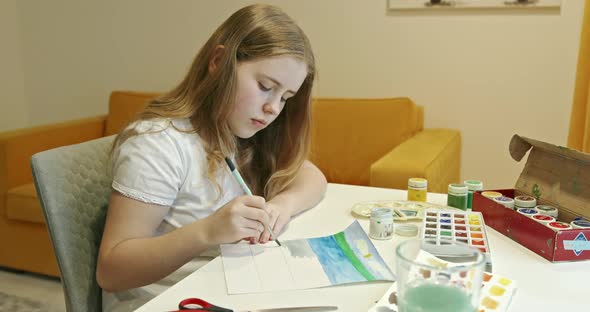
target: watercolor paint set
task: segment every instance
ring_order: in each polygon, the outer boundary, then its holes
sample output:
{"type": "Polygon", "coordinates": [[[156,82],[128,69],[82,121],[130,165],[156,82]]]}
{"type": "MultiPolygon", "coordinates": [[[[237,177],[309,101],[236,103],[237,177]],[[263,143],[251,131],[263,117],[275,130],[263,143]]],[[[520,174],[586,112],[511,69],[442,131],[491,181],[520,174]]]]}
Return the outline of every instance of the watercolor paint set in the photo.
{"type": "Polygon", "coordinates": [[[517,287],[516,281],[510,279],[496,274],[484,273],[482,284],[480,308],[479,308],[478,312],[507,311],[513,297],[516,291],[517,287]]]}
{"type": "Polygon", "coordinates": [[[588,203],[590,199],[590,160],[590,154],[579,152],[565,147],[520,136],[514,134],[509,145],[509,153],[515,161],[522,161],[524,157],[526,161],[523,169],[513,187],[475,192],[473,196],[473,211],[482,212],[488,226],[551,262],[581,261],[590,260],[590,228],[585,227],[585,222],[573,222],[579,218],[590,220],[590,207],[588,203]],[[517,211],[507,208],[508,203],[488,196],[492,191],[506,200],[514,199],[514,209],[521,208],[517,211]]]}
{"type": "Polygon", "coordinates": [[[355,203],[352,207],[351,211],[352,215],[358,218],[369,218],[373,209],[380,208],[388,208],[392,210],[393,218],[396,221],[422,221],[425,209],[439,208],[443,208],[443,206],[430,203],[399,200],[380,200],[378,201],[367,201],[355,203]]]}
{"type": "Polygon", "coordinates": [[[484,253],[486,260],[486,271],[491,273],[492,269],[491,252],[487,237],[483,215],[478,212],[472,212],[434,209],[426,209],[422,225],[422,239],[436,240],[436,243],[441,245],[449,241],[458,241],[475,247],[484,253]]]}

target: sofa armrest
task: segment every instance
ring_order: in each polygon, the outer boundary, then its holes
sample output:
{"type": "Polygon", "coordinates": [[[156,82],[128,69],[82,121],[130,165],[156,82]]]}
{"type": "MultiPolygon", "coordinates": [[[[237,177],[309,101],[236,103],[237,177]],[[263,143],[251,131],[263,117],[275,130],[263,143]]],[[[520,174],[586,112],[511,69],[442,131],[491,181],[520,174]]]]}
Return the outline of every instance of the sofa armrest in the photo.
{"type": "Polygon", "coordinates": [[[0,207],[3,206],[5,194],[7,190],[17,186],[33,182],[30,164],[30,160],[32,155],[38,152],[62,146],[74,144],[102,137],[104,132],[106,115],[93,117],[69,121],[53,124],[21,129],[0,133],[0,207]]]}
{"type": "Polygon", "coordinates": [[[428,179],[428,192],[447,193],[448,183],[460,183],[461,136],[459,131],[450,129],[425,129],[396,147],[370,166],[370,186],[406,189],[409,177],[422,177],[428,179]]]}

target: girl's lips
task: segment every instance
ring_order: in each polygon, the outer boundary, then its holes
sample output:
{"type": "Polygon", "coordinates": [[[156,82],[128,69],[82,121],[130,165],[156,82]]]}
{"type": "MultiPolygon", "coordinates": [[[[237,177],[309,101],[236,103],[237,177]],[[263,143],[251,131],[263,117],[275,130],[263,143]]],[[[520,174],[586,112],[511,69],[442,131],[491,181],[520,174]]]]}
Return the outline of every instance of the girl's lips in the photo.
{"type": "Polygon", "coordinates": [[[267,123],[265,121],[257,119],[251,119],[252,122],[255,126],[262,127],[266,126],[267,123]]]}

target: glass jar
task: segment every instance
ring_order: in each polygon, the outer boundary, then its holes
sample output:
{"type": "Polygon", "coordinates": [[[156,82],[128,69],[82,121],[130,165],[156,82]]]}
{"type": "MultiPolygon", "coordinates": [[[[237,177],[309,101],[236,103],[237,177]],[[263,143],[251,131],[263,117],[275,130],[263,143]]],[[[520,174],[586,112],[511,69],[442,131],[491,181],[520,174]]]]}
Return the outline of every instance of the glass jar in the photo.
{"type": "Polygon", "coordinates": [[[370,218],[369,231],[369,236],[374,239],[384,240],[389,239],[393,236],[393,213],[391,209],[387,208],[374,208],[371,212],[370,218]]]}

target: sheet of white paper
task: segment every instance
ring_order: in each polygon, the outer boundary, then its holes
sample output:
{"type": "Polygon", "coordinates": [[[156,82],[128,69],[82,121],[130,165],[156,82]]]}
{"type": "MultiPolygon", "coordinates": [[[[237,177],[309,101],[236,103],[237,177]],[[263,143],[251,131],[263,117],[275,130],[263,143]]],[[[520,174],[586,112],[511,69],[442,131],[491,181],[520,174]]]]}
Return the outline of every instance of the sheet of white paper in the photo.
{"type": "Polygon", "coordinates": [[[282,248],[274,244],[258,245],[251,245],[244,243],[228,245],[221,245],[222,258],[226,281],[229,294],[238,294],[314,288],[349,283],[354,283],[381,280],[390,282],[395,278],[360,225],[356,221],[343,231],[329,236],[315,238],[286,241],[282,241],[282,248]]]}

